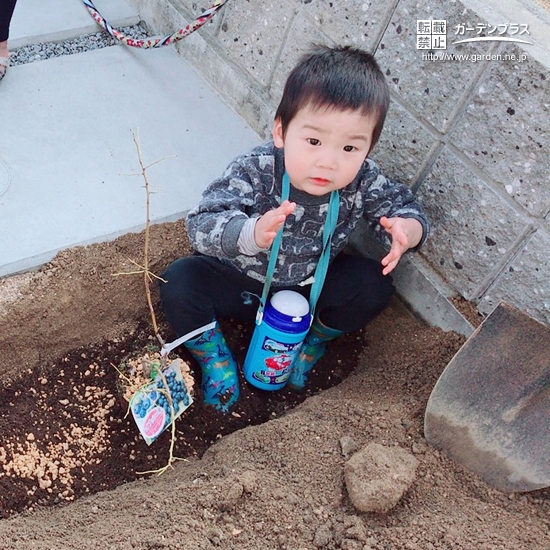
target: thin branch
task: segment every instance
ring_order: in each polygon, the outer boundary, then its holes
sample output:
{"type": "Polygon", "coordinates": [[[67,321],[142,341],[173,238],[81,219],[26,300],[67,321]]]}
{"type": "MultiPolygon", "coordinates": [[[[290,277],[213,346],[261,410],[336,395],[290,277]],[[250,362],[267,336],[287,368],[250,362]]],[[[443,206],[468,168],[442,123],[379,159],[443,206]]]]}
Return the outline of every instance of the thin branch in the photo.
{"type": "Polygon", "coordinates": [[[123,272],[118,272],[111,275],[113,276],[130,275],[146,273],[151,282],[153,278],[165,283],[168,281],[150,271],[145,269],[146,268],[128,257],[128,261],[135,265],[139,269],[135,271],[123,272]]]}
{"type": "Polygon", "coordinates": [[[174,155],[167,157],[163,157],[163,158],[156,161],[154,161],[144,167],[145,171],[146,170],[155,165],[161,162],[162,162],[168,158],[175,158],[175,155],[174,155]]]}
{"type": "Polygon", "coordinates": [[[149,255],[150,233],[150,194],[149,183],[146,170],[147,169],[143,162],[141,147],[138,134],[137,139],[135,134],[132,131],[132,136],[137,150],[138,158],[141,169],[141,173],[144,180],[146,193],[146,222],[145,233],[144,256],[143,272],[146,296],[155,335],[159,333],[157,321],[152,302],[150,287],[150,278],[148,277],[149,267],[149,255]]]}

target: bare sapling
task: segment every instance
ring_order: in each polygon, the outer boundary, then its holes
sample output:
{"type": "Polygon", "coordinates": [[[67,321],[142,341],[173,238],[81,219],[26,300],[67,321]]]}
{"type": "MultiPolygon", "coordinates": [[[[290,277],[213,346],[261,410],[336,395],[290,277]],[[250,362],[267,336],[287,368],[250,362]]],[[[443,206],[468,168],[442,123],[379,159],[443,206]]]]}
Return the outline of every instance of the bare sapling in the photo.
{"type": "MultiPolygon", "coordinates": [[[[132,259],[128,260],[136,269],[117,273],[113,276],[143,275],[145,293],[154,335],[160,346],[151,345],[139,354],[125,358],[117,368],[119,390],[123,398],[128,404],[127,416],[133,404],[137,409],[138,418],[143,411],[142,402],[146,401],[153,406],[162,404],[167,415],[165,427],[169,421],[171,428],[171,436],[168,462],[163,468],[137,473],[144,474],[161,474],[171,467],[174,462],[182,459],[174,456],[174,448],[176,439],[175,420],[180,407],[187,407],[191,401],[190,396],[194,383],[189,366],[181,358],[169,359],[169,355],[164,348],[165,342],[160,333],[156,315],[150,286],[155,280],[164,281],[150,270],[150,214],[151,190],[147,170],[164,159],[159,160],[146,165],[143,160],[139,136],[132,131],[132,136],[136,149],[140,168],[140,172],[136,174],[143,178],[146,198],[146,220],[144,232],[144,252],[142,265],[132,259]],[[182,380],[177,380],[172,366],[178,367],[182,380]],[[175,387],[179,398],[176,404],[174,397],[175,387]],[[135,402],[139,395],[137,406],[135,402]]],[[[142,432],[147,442],[147,437],[140,426],[142,432]]],[[[134,410],[134,415],[137,423],[136,410],[134,410]]]]}

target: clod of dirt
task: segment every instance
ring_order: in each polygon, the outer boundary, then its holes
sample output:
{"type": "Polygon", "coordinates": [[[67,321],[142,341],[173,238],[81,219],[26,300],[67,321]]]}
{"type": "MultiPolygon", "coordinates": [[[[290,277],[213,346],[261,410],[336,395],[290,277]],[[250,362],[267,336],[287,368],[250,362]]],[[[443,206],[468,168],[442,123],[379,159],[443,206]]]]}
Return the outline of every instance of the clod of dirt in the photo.
{"type": "Polygon", "coordinates": [[[386,513],[393,509],[415,480],[418,461],[411,453],[399,447],[387,447],[376,443],[372,443],[353,455],[345,465],[344,469],[346,486],[351,502],[359,511],[364,512],[386,513]]]}
{"type": "Polygon", "coordinates": [[[348,436],[345,436],[340,439],[340,443],[342,454],[342,456],[346,457],[350,455],[359,450],[359,446],[357,442],[352,438],[348,436]]]}

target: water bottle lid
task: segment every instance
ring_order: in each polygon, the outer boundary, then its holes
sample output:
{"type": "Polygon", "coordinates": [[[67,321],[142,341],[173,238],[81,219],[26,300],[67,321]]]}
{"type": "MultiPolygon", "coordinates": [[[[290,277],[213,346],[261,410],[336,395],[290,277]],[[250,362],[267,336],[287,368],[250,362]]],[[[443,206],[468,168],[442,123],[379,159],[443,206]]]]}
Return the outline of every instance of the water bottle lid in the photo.
{"type": "Polygon", "coordinates": [[[264,318],[264,322],[281,331],[296,334],[303,332],[306,333],[309,329],[311,322],[309,303],[302,295],[292,291],[279,291],[274,294],[266,305],[264,318]]]}
{"type": "Polygon", "coordinates": [[[287,290],[282,290],[273,294],[270,301],[274,309],[285,315],[292,317],[303,317],[309,314],[310,308],[308,300],[303,296],[295,291],[287,290]]]}

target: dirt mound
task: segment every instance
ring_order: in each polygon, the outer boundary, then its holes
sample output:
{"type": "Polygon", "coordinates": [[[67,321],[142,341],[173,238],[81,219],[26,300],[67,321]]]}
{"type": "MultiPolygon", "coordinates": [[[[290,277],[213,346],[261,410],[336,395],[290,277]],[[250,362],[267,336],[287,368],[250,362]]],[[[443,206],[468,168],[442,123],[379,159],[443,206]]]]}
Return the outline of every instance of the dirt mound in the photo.
{"type": "MultiPolygon", "coordinates": [[[[268,394],[243,385],[243,397],[232,415],[223,416],[197,402],[178,420],[175,454],[185,459],[161,476],[136,474],[165,465],[170,441],[167,433],[149,447],[143,441],[117,395],[113,365],[128,352],[151,344],[151,333],[141,276],[112,276],[133,269],[131,260],[141,263],[143,234],[130,234],[115,241],[63,252],[39,272],[0,280],[0,434],[0,549],[58,548],[63,549],[158,549],[162,548],[309,549],[545,549],[550,547],[550,490],[522,495],[502,495],[427,445],[423,437],[423,415],[426,402],[441,371],[463,343],[463,336],[430,328],[411,316],[398,301],[366,329],[331,343],[312,381],[308,397],[285,391],[268,394]],[[409,489],[389,514],[361,513],[351,504],[343,472],[350,457],[373,442],[389,449],[397,447],[415,456],[418,465],[409,489]]],[[[153,226],[151,269],[158,274],[171,260],[190,251],[182,222],[153,226]]],[[[223,325],[229,342],[241,362],[252,330],[227,321],[223,325]]],[[[161,332],[169,339],[173,336],[161,318],[161,332]]]]}

